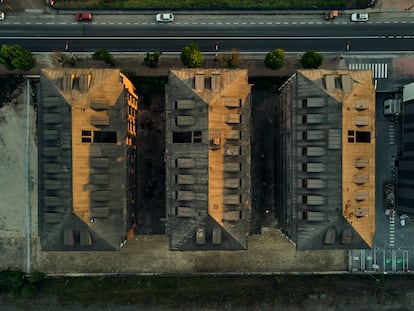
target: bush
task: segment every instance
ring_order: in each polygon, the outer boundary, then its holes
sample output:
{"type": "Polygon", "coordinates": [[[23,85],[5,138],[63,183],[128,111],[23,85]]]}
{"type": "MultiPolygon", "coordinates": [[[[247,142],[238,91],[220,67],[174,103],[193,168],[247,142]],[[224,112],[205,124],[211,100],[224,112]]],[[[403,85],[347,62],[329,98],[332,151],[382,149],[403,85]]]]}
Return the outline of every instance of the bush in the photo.
{"type": "Polygon", "coordinates": [[[113,57],[107,49],[103,48],[101,48],[92,55],[92,59],[97,60],[101,60],[110,65],[113,66],[115,65],[115,61],[113,57]]]}
{"type": "Polygon", "coordinates": [[[22,286],[21,290],[21,294],[23,298],[29,298],[34,296],[37,292],[37,288],[35,284],[31,283],[26,283],[22,286]]]}
{"type": "Polygon", "coordinates": [[[7,270],[2,270],[4,271],[0,271],[0,289],[1,291],[14,293],[19,292],[25,282],[24,275],[21,271],[7,270]]]}
{"type": "Polygon", "coordinates": [[[195,43],[190,43],[190,44],[184,47],[181,53],[181,59],[182,63],[187,67],[192,68],[202,67],[201,66],[203,62],[203,58],[200,50],[197,44],[195,43]]]}
{"type": "Polygon", "coordinates": [[[151,53],[147,52],[146,56],[144,59],[144,65],[151,68],[156,68],[158,67],[159,59],[161,52],[153,52],[151,53]]]}
{"type": "Polygon", "coordinates": [[[234,69],[239,67],[240,65],[240,53],[237,49],[233,49],[231,53],[230,54],[220,53],[216,54],[215,60],[219,62],[221,67],[230,68],[234,69]]]}
{"type": "Polygon", "coordinates": [[[76,63],[76,58],[72,55],[73,56],[69,56],[65,53],[63,53],[59,51],[55,51],[50,55],[53,65],[59,67],[63,67],[67,66],[74,67],[76,63]]]}
{"type": "Polygon", "coordinates": [[[17,69],[27,71],[31,69],[35,66],[35,60],[33,57],[31,52],[17,45],[9,45],[3,44],[0,49],[0,63],[4,65],[7,69],[12,70],[17,69]]]}
{"type": "Polygon", "coordinates": [[[37,272],[33,272],[26,277],[26,278],[29,283],[37,283],[43,280],[45,275],[43,274],[45,273],[37,272]]]}
{"type": "Polygon", "coordinates": [[[271,69],[276,70],[280,69],[282,67],[285,54],[284,50],[280,49],[275,49],[275,50],[268,52],[264,60],[265,66],[271,69]]]}
{"type": "Polygon", "coordinates": [[[303,68],[314,69],[318,68],[322,63],[323,61],[323,56],[319,54],[314,51],[307,51],[302,57],[301,61],[303,68]]]}
{"type": "Polygon", "coordinates": [[[40,272],[34,272],[25,277],[24,273],[21,271],[10,270],[6,270],[0,271],[0,292],[6,293],[10,299],[18,298],[20,296],[27,298],[31,297],[35,295],[37,291],[37,284],[44,279],[44,274],[40,272]]]}
{"type": "Polygon", "coordinates": [[[240,52],[236,49],[232,49],[232,51],[229,58],[227,62],[229,68],[238,68],[240,64],[240,52]]]}

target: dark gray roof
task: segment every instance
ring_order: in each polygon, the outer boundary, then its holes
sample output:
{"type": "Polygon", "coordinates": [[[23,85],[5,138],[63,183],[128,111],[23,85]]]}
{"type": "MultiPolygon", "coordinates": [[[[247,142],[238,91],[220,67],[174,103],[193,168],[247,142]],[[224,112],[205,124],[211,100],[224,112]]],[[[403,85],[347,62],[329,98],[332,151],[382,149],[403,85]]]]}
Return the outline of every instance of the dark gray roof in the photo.
{"type": "MultiPolygon", "coordinates": [[[[169,73],[169,80],[166,90],[166,197],[167,229],[170,239],[170,250],[238,250],[247,248],[247,237],[250,221],[250,154],[250,90],[246,77],[240,87],[248,87],[249,95],[244,99],[243,108],[238,97],[236,103],[227,103],[226,98],[221,92],[226,88],[225,80],[230,84],[234,83],[224,71],[206,71],[202,73],[189,70],[180,70],[178,74],[182,73],[186,78],[177,75],[176,71],[169,73]],[[208,212],[212,193],[209,189],[209,181],[213,160],[209,159],[209,152],[217,147],[223,149],[214,155],[223,155],[217,163],[224,167],[220,182],[224,185],[216,195],[221,196],[222,206],[216,206],[221,214],[220,220],[208,212]],[[223,96],[224,108],[238,116],[226,123],[226,128],[232,128],[227,131],[209,128],[209,118],[213,103],[206,98],[215,99],[223,96]]],[[[235,75],[239,80],[238,71],[228,72],[235,75]]],[[[224,118],[221,122],[225,124],[224,118]]]]}
{"type": "Polygon", "coordinates": [[[398,196],[397,201],[397,210],[399,213],[414,214],[414,194],[413,190],[414,186],[414,114],[414,100],[410,100],[403,103],[403,154],[398,163],[398,183],[397,192],[398,196]]]}
{"type": "MultiPolygon", "coordinates": [[[[111,120],[111,126],[105,128],[122,134],[117,138],[123,141],[119,144],[98,144],[88,143],[87,153],[73,154],[72,134],[73,109],[79,109],[77,99],[68,102],[71,84],[68,74],[74,73],[69,69],[65,72],[64,68],[55,71],[48,69],[41,72],[38,99],[38,130],[39,178],[39,232],[42,250],[47,251],[106,250],[117,250],[126,239],[127,229],[125,225],[126,205],[125,193],[126,173],[126,163],[118,160],[126,158],[127,148],[123,142],[125,135],[126,122],[123,113],[126,105],[123,86],[118,87],[118,94],[114,94],[115,102],[109,110],[108,114],[111,120]],[[72,157],[82,162],[89,173],[89,183],[82,185],[82,189],[86,189],[90,195],[90,199],[86,204],[87,212],[77,214],[73,205],[73,196],[79,196],[72,188],[73,179],[76,178],[72,164],[72,157]],[[62,86],[68,87],[67,91],[63,91],[62,86]],[[90,217],[82,218],[87,213],[90,217]]],[[[119,73],[114,75],[114,71],[77,69],[76,74],[79,80],[79,99],[84,98],[86,92],[90,91],[87,76],[91,75],[94,80],[91,86],[92,90],[103,86],[106,77],[110,77],[111,81],[106,83],[119,83],[119,73]]],[[[108,109],[104,102],[94,103],[95,107],[99,104],[99,109],[108,109]]],[[[92,127],[84,129],[92,131],[97,128],[92,127]]]]}
{"type": "Polygon", "coordinates": [[[279,106],[280,127],[277,134],[280,138],[278,159],[279,163],[278,179],[278,214],[281,228],[293,241],[299,249],[331,249],[368,248],[367,244],[344,218],[342,213],[342,106],[340,102],[305,76],[299,71],[282,89],[279,106]]]}

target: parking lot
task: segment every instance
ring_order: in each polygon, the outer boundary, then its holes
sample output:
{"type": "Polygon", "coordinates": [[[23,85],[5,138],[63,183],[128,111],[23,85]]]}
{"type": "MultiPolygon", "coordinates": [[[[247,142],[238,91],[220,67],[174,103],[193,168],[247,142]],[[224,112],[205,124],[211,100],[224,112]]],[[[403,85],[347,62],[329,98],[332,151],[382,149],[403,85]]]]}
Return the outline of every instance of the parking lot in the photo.
{"type": "Polygon", "coordinates": [[[381,60],[373,58],[362,59],[347,59],[348,66],[356,66],[355,63],[360,63],[360,66],[366,66],[370,63],[377,81],[376,104],[376,231],[373,250],[353,250],[349,252],[349,270],[354,272],[373,271],[387,273],[395,273],[414,270],[414,244],[412,238],[414,234],[414,222],[405,215],[400,215],[386,207],[384,203],[384,185],[389,183],[396,184],[398,179],[398,158],[401,154],[402,146],[402,129],[400,117],[384,116],[384,100],[402,97],[402,86],[406,83],[412,82],[412,76],[408,75],[404,67],[411,67],[413,62],[407,60],[403,67],[401,59],[397,64],[391,59],[385,58],[381,60]],[[386,69],[386,72],[375,72],[379,68],[386,69]],[[380,66],[372,64],[385,64],[380,66]]]}

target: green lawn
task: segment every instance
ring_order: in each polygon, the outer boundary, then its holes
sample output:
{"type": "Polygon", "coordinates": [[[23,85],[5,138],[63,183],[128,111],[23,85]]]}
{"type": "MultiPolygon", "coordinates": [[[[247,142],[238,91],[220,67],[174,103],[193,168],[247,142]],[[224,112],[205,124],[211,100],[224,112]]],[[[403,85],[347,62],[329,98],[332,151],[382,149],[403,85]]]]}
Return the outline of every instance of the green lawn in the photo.
{"type": "Polygon", "coordinates": [[[212,9],[257,8],[261,9],[272,8],[320,8],[333,7],[338,8],[358,6],[366,6],[371,0],[173,0],[165,1],[143,0],[55,0],[55,8],[128,8],[151,9],[159,9],[163,8],[170,9],[191,8],[193,9],[197,8],[212,9]]]}
{"type": "MultiPolygon", "coordinates": [[[[28,300],[16,298],[15,303],[23,309],[28,306],[40,306],[50,301],[55,302],[62,306],[80,305],[85,307],[90,306],[98,307],[132,305],[165,307],[178,310],[187,309],[203,309],[207,308],[232,309],[253,306],[257,309],[261,307],[265,309],[275,305],[283,307],[304,307],[323,302],[326,307],[346,306],[357,297],[371,298],[373,303],[391,305],[397,301],[401,303],[408,299],[404,297],[405,289],[414,287],[414,280],[408,276],[385,276],[381,275],[375,277],[351,275],[303,276],[257,276],[234,276],[140,277],[121,277],[69,278],[45,279],[39,283],[39,291],[36,296],[28,300]],[[310,296],[317,297],[318,301],[314,301],[310,296]]],[[[0,305],[5,301],[0,294],[0,305]]]]}

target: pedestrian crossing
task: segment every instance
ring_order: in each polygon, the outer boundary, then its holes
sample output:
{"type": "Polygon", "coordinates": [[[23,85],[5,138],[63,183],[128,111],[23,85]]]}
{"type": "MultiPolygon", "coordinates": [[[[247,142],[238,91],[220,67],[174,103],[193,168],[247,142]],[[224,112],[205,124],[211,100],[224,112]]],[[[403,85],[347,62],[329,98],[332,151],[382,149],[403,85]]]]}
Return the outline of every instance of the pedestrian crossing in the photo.
{"type": "Polygon", "coordinates": [[[388,63],[352,63],[348,64],[348,69],[353,70],[372,70],[373,75],[373,79],[384,79],[388,78],[388,63]]]}
{"type": "Polygon", "coordinates": [[[394,125],[390,124],[392,125],[389,125],[389,132],[388,130],[389,137],[389,141],[390,145],[394,145],[395,143],[395,129],[394,125]]]}
{"type": "Polygon", "coordinates": [[[391,211],[391,213],[389,216],[389,246],[391,247],[395,247],[395,218],[394,211],[391,211]]]}

